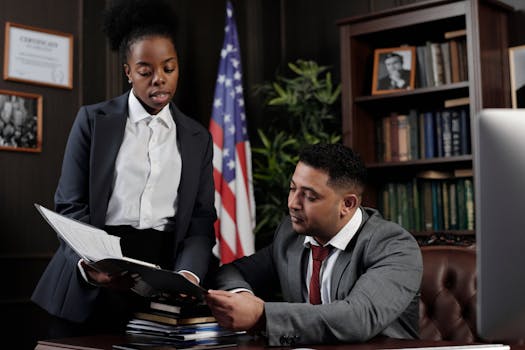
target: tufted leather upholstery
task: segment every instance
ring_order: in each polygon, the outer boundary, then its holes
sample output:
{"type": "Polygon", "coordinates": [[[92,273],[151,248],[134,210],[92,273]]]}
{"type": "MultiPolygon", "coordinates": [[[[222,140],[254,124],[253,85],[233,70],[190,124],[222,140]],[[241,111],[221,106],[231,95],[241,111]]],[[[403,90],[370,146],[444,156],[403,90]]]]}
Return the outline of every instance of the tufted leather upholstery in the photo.
{"type": "Polygon", "coordinates": [[[463,247],[449,246],[430,246],[421,248],[422,252],[424,269],[421,287],[420,310],[420,338],[427,340],[444,340],[468,342],[482,341],[477,334],[476,329],[476,254],[475,249],[463,247]]]}

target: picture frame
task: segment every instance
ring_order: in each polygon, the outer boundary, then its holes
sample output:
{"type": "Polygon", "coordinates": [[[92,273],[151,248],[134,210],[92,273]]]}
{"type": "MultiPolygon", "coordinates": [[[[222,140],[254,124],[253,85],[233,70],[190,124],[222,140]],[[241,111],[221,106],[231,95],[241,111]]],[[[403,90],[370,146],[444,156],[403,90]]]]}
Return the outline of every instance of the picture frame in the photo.
{"type": "Polygon", "coordinates": [[[73,89],[73,35],[57,31],[39,28],[6,21],[5,28],[4,57],[3,78],[7,80],[35,84],[67,89],[73,89]]]}
{"type": "Polygon", "coordinates": [[[510,72],[511,92],[512,108],[525,108],[525,45],[518,46],[509,48],[509,60],[510,72]]]}
{"type": "Polygon", "coordinates": [[[415,86],[416,54],[416,50],[415,46],[401,46],[403,47],[379,48],[374,50],[373,74],[372,79],[372,95],[386,94],[409,90],[413,90],[415,86]]]}
{"type": "Polygon", "coordinates": [[[12,91],[8,90],[0,90],[0,150],[31,152],[42,152],[42,121],[43,99],[42,95],[30,93],[12,91]]]}

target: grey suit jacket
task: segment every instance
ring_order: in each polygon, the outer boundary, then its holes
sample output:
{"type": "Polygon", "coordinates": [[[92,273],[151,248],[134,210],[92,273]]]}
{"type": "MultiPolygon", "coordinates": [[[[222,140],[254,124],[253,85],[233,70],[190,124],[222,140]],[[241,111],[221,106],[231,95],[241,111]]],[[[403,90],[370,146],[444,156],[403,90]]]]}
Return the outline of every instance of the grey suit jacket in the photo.
{"type": "Polygon", "coordinates": [[[270,346],[283,345],[365,341],[377,335],[383,335],[396,338],[418,338],[418,315],[419,291],[422,275],[422,261],[420,249],[412,235],[397,224],[384,220],[375,209],[363,208],[363,224],[345,250],[339,256],[334,267],[331,284],[331,298],[336,301],[329,304],[311,305],[304,300],[302,293],[304,287],[309,250],[303,246],[304,238],[293,231],[289,216],[283,220],[277,230],[272,244],[250,256],[221,267],[217,277],[217,288],[222,289],[247,288],[257,295],[271,291],[281,291],[284,302],[265,302],[266,330],[270,346]]]}
{"type": "MultiPolygon", "coordinates": [[[[103,229],[112,185],[116,158],[122,142],[128,113],[128,92],[120,97],[93,105],[81,107],[74,122],[67,144],[62,167],[62,171],[55,197],[56,210],[60,213],[103,229]]],[[[175,228],[174,232],[175,252],[173,263],[174,270],[188,270],[194,272],[202,281],[207,270],[215,240],[213,225],[215,220],[213,173],[213,145],[210,133],[197,122],[185,116],[171,103],[170,109],[177,127],[178,144],[182,159],[182,171],[178,194],[178,209],[174,218],[175,228]]],[[[62,240],[60,246],[43,275],[32,296],[32,300],[54,315],[73,321],[82,322],[90,315],[100,289],[87,284],[78,273],[77,265],[79,258],[62,240]]]]}

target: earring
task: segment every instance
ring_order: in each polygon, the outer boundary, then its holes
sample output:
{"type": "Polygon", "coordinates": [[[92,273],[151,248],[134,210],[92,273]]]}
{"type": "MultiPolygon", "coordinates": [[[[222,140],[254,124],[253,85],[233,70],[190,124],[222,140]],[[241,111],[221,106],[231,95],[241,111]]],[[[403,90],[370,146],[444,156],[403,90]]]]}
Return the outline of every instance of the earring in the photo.
{"type": "Polygon", "coordinates": [[[131,79],[128,79],[128,83],[131,84],[132,83],[131,79]]]}

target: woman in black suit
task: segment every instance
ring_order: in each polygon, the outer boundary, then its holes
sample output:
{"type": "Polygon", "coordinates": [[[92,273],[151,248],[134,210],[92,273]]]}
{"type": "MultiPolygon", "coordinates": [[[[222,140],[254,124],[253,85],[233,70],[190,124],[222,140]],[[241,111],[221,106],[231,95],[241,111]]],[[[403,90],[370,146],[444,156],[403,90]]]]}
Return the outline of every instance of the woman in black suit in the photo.
{"type": "MultiPolygon", "coordinates": [[[[169,5],[161,1],[143,0],[124,0],[114,3],[105,15],[105,29],[113,49],[119,49],[123,59],[123,68],[132,89],[125,94],[112,100],[80,108],[69,137],[65,152],[60,180],[55,196],[56,210],[60,213],[103,229],[112,234],[120,236],[124,255],[158,264],[165,268],[180,272],[193,283],[200,283],[204,279],[211,257],[211,250],[215,242],[213,226],[215,219],[212,155],[213,145],[209,132],[198,123],[181,113],[171,101],[176,91],[179,69],[173,29],[174,15],[169,5]]],[[[85,263],[62,242],[43,275],[31,299],[56,317],[49,336],[58,337],[121,330],[132,312],[146,303],[145,299],[129,291],[132,278],[112,276],[98,272],[85,263]]]]}

